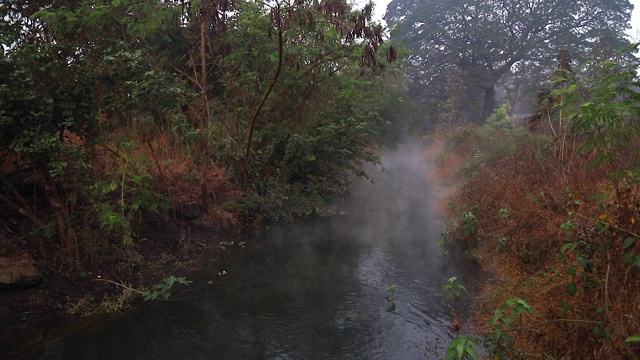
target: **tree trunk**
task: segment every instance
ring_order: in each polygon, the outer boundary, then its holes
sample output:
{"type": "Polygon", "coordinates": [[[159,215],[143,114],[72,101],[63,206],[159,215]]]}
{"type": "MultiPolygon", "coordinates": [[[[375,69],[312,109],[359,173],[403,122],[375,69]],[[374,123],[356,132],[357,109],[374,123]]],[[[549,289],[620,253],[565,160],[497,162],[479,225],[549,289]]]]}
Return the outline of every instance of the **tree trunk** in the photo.
{"type": "Polygon", "coordinates": [[[209,150],[208,137],[206,134],[206,129],[209,119],[209,109],[207,89],[207,81],[208,73],[206,59],[206,35],[207,23],[203,18],[201,23],[200,46],[201,72],[200,85],[202,106],[200,118],[200,137],[202,156],[201,179],[201,208],[203,213],[207,214],[209,209],[208,186],[208,170],[209,150]]]}
{"type": "Polygon", "coordinates": [[[276,23],[278,31],[278,62],[275,75],[270,85],[253,115],[251,120],[247,143],[245,153],[243,172],[243,194],[245,195],[248,193],[250,180],[249,167],[251,152],[251,147],[255,128],[259,115],[274,87],[279,79],[283,63],[283,48],[284,46],[283,31],[280,20],[280,8],[278,4],[274,16],[278,17],[276,23]]]}
{"type": "Polygon", "coordinates": [[[76,235],[70,221],[67,207],[65,206],[65,202],[60,195],[57,187],[52,180],[46,177],[43,177],[43,184],[48,199],[52,209],[56,217],[58,227],[58,231],[63,249],[69,254],[75,255],[76,261],[79,261],[79,252],[76,235]]]}
{"type": "Polygon", "coordinates": [[[484,97],[484,101],[482,113],[480,121],[481,124],[484,124],[488,118],[493,112],[496,106],[496,93],[495,88],[493,84],[486,86],[482,87],[485,93],[484,97]]]}

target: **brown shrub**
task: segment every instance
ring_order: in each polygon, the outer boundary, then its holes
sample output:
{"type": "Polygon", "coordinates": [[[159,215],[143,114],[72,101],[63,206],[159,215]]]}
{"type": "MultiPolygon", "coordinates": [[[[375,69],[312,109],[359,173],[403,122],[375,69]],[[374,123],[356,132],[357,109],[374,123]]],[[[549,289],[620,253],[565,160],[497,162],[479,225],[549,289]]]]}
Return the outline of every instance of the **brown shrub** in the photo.
{"type": "MultiPolygon", "coordinates": [[[[201,166],[198,162],[198,157],[191,153],[190,149],[177,141],[171,133],[165,132],[152,135],[148,134],[142,136],[131,136],[123,134],[118,135],[104,146],[96,148],[100,155],[94,167],[100,169],[100,173],[122,173],[126,164],[132,173],[149,173],[154,181],[151,190],[169,197],[173,206],[186,203],[200,202],[201,196],[201,166]],[[118,138],[126,138],[138,145],[131,148],[130,154],[126,155],[119,148],[118,138]]],[[[225,200],[237,197],[238,189],[230,183],[228,174],[220,167],[210,165],[206,174],[207,186],[211,203],[215,205],[221,205],[225,200]]],[[[225,227],[238,225],[233,214],[218,206],[210,209],[204,220],[213,225],[225,227]]]]}
{"type": "MultiPolygon", "coordinates": [[[[640,268],[629,264],[630,253],[640,253],[638,198],[638,176],[628,172],[626,177],[617,181],[622,196],[616,197],[614,191],[616,187],[606,167],[590,168],[594,154],[582,154],[575,150],[577,143],[559,159],[551,143],[542,138],[526,134],[489,133],[484,129],[476,129],[473,135],[466,128],[463,134],[454,137],[454,143],[460,144],[461,137],[469,141],[459,147],[448,148],[456,155],[444,154],[449,157],[464,156],[467,164],[456,173],[462,184],[453,199],[450,216],[459,219],[452,235],[495,277],[484,285],[478,306],[478,322],[484,323],[491,317],[491,309],[497,309],[509,298],[518,297],[528,302],[538,312],[521,323],[522,327],[544,324],[527,330],[512,332],[518,349],[511,355],[515,358],[548,357],[577,359],[632,359],[640,357],[640,346],[623,342],[627,337],[640,332],[640,268]],[[475,219],[475,232],[470,234],[461,216],[470,211],[475,219]],[[624,250],[623,245],[626,238],[636,238],[635,243],[624,250]],[[575,284],[575,296],[569,294],[570,284],[575,284]],[[574,244],[572,249],[561,250],[565,244],[574,244]]],[[[634,169],[640,145],[632,144],[617,164],[618,169],[634,169]]],[[[443,162],[442,172],[451,173],[450,162],[443,162]]]]}

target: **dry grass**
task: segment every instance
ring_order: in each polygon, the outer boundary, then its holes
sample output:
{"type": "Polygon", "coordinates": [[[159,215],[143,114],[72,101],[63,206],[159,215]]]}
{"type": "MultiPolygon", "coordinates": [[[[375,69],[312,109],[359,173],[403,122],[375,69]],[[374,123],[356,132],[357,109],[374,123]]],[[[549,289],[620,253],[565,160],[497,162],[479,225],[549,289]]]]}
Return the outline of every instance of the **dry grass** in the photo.
{"type": "MultiPolygon", "coordinates": [[[[108,274],[135,282],[136,286],[163,274],[182,270],[191,266],[187,262],[198,258],[202,250],[186,252],[172,230],[176,225],[171,218],[173,211],[147,210],[145,202],[169,203],[173,209],[183,204],[202,203],[201,188],[202,171],[197,149],[181,141],[169,132],[147,132],[142,135],[121,130],[109,133],[101,143],[89,146],[72,133],[65,133],[67,144],[81,148],[91,154],[92,163],[86,168],[91,172],[88,177],[77,177],[84,181],[89,180],[86,184],[65,183],[70,195],[75,186],[81,186],[86,192],[97,191],[102,204],[91,204],[84,199],[76,204],[72,212],[82,214],[74,219],[82,266],[97,273],[108,274]],[[99,206],[107,204],[110,210],[128,216],[133,213],[129,219],[134,243],[124,246],[122,234],[126,227],[103,227],[99,206]],[[144,203],[139,210],[133,210],[132,205],[136,200],[144,203]],[[167,231],[156,233],[155,228],[168,227],[167,231]],[[147,236],[150,231],[154,236],[147,236]]],[[[216,229],[235,229],[238,224],[235,215],[224,207],[224,201],[233,200],[237,191],[222,168],[209,164],[205,176],[207,183],[209,207],[207,213],[203,213],[195,225],[204,225],[216,229]]],[[[47,259],[47,266],[57,273],[66,274],[71,278],[76,278],[76,260],[58,251],[53,242],[48,240],[40,251],[42,258],[47,259]],[[48,256],[49,251],[56,256],[48,256]]]]}
{"type": "Polygon", "coordinates": [[[428,172],[434,186],[433,192],[436,197],[436,209],[439,213],[444,214],[448,205],[449,200],[457,190],[458,183],[452,181],[448,181],[458,170],[464,166],[465,160],[464,156],[457,152],[444,152],[445,142],[439,138],[431,141],[427,149],[426,156],[429,164],[437,164],[434,169],[430,169],[428,172]]]}
{"type": "MultiPolygon", "coordinates": [[[[458,145],[448,149],[442,143],[433,150],[442,149],[439,176],[450,181],[458,175],[459,188],[452,200],[450,217],[457,217],[464,212],[472,211],[477,221],[477,232],[470,236],[459,226],[453,236],[470,249],[473,257],[492,274],[493,279],[484,284],[478,304],[477,323],[482,324],[490,319],[492,310],[500,307],[507,299],[515,297],[524,299],[536,310],[536,314],[524,318],[521,326],[530,326],[556,319],[566,318],[600,322],[610,333],[610,340],[594,332],[594,324],[561,321],[513,333],[518,351],[514,351],[513,358],[592,359],[640,359],[640,345],[625,343],[626,337],[640,332],[640,268],[625,263],[625,254],[632,252],[640,255],[640,238],[629,249],[622,249],[625,239],[640,233],[638,226],[640,197],[636,184],[630,182],[623,187],[622,204],[612,193],[614,187],[610,175],[602,168],[587,170],[593,157],[573,151],[568,152],[560,160],[549,143],[528,135],[510,137],[496,132],[500,139],[466,134],[457,134],[452,137],[458,145]],[[579,244],[577,248],[561,257],[560,248],[567,243],[579,244]],[[576,284],[577,294],[570,297],[567,287],[572,283],[576,284]],[[566,314],[562,310],[563,301],[570,307],[566,314]],[[577,270],[574,277],[570,271],[571,266],[577,270]],[[457,174],[452,171],[453,165],[458,167],[457,174]],[[574,227],[566,225],[570,219],[574,227]],[[515,142],[511,147],[505,142],[515,142]],[[480,154],[491,154],[483,158],[480,154]],[[460,157],[465,159],[461,166],[460,157]]],[[[634,144],[619,167],[632,167],[640,146],[634,144]]]]}
{"type": "MultiPolygon", "coordinates": [[[[100,169],[100,173],[109,173],[121,176],[124,171],[129,171],[129,176],[142,173],[150,174],[154,182],[151,189],[158,193],[166,195],[171,199],[173,207],[184,204],[201,202],[202,167],[195,150],[175,139],[172,134],[166,132],[158,134],[141,136],[122,134],[116,134],[113,140],[103,147],[98,148],[99,155],[93,168],[100,169]],[[121,138],[136,144],[127,153],[121,149],[121,138]]],[[[238,189],[230,183],[228,174],[222,168],[209,164],[205,175],[208,192],[208,200],[212,206],[200,221],[204,223],[218,227],[236,226],[238,222],[232,213],[225,210],[220,206],[224,201],[235,198],[238,194],[238,189]]]]}

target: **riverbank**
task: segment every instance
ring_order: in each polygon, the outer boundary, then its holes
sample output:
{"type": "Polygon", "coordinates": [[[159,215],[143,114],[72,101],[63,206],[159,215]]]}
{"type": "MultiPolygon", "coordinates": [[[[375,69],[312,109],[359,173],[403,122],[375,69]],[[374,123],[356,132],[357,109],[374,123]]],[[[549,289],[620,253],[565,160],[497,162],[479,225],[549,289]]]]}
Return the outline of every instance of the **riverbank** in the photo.
{"type": "MultiPolygon", "coordinates": [[[[266,223],[283,222],[327,211],[329,200],[347,191],[349,171],[356,171],[357,158],[340,158],[345,162],[337,167],[322,157],[322,178],[307,177],[305,171],[315,172],[311,167],[299,172],[296,179],[276,174],[258,176],[245,192],[239,172],[208,163],[203,170],[197,147],[174,133],[157,131],[134,133],[119,131],[103,134],[110,140],[99,144],[88,144],[72,132],[66,132],[64,138],[73,149],[86,155],[87,161],[72,171],[73,177],[41,178],[20,169],[24,165],[11,156],[4,159],[0,173],[8,190],[0,195],[0,200],[11,206],[0,207],[0,269],[0,304],[0,354],[38,340],[41,328],[48,328],[46,324],[89,315],[122,311],[132,298],[146,292],[167,277],[205,271],[212,272],[212,282],[218,281],[216,264],[224,261],[226,252],[237,245],[239,233],[266,223]],[[14,258],[23,258],[29,269],[16,271],[14,258]]],[[[376,158],[373,152],[363,150],[373,163],[376,158]]],[[[359,144],[365,146],[374,140],[361,138],[359,144]]],[[[355,146],[352,141],[344,146],[355,146]]]]}
{"type": "Polygon", "coordinates": [[[299,3],[274,18],[269,3],[218,4],[201,2],[199,6],[176,6],[172,3],[102,2],[79,1],[48,3],[3,3],[3,47],[0,51],[0,244],[0,268],[9,269],[9,275],[0,274],[0,288],[32,287],[27,290],[0,290],[0,326],[4,334],[46,315],[102,311],[89,304],[110,302],[104,298],[127,291],[165,295],[170,282],[153,287],[168,276],[181,274],[193,266],[201,266],[200,255],[228,245],[193,238],[182,222],[210,227],[215,232],[293,220],[325,212],[331,200],[347,192],[352,173],[363,175],[359,164],[378,162],[379,133],[389,139],[397,123],[392,116],[401,93],[385,79],[398,68],[383,62],[395,60],[400,47],[381,35],[346,44],[345,39],[370,21],[366,19],[345,29],[354,7],[341,3],[340,17],[330,8],[319,11],[311,4],[299,3]],[[323,31],[342,31],[342,36],[318,37],[316,31],[307,31],[312,24],[321,24],[323,31]],[[28,266],[28,272],[14,272],[15,254],[28,266]],[[148,236],[139,226],[144,223],[161,233],[148,236]],[[365,63],[359,60],[366,42],[371,42],[365,63]],[[300,43],[311,44],[321,52],[313,53],[300,43]],[[175,221],[178,232],[165,231],[175,221]],[[26,283],[11,280],[29,277],[26,283]],[[282,36],[285,30],[297,36],[282,36]]]}
{"type": "MultiPolygon", "coordinates": [[[[534,312],[523,311],[511,324],[497,322],[513,337],[513,344],[502,339],[497,348],[511,359],[556,358],[636,359],[640,357],[640,346],[624,340],[640,331],[637,305],[640,301],[639,268],[634,261],[638,248],[638,241],[634,241],[640,213],[636,204],[640,194],[635,187],[628,187],[623,207],[613,195],[613,184],[606,169],[590,167],[591,158],[578,152],[577,147],[566,149],[562,157],[558,157],[550,138],[522,131],[509,131],[469,127],[438,135],[438,140],[432,141],[428,153],[436,165],[435,178],[446,190],[442,201],[452,239],[471,261],[477,262],[491,275],[477,296],[474,333],[492,334],[496,324],[496,312],[507,311],[507,301],[514,298],[532,308],[534,312]]],[[[630,161],[637,143],[628,148],[630,161]]]]}
{"type": "MultiPolygon", "coordinates": [[[[134,311],[102,318],[79,330],[72,322],[62,335],[49,338],[47,352],[52,358],[78,359],[99,353],[105,358],[167,359],[178,358],[206,359],[215,358],[251,359],[294,358],[366,359],[379,357],[389,359],[440,358],[446,348],[452,309],[461,303],[449,298],[441,287],[452,275],[466,280],[477,273],[452,258],[444,264],[437,243],[441,229],[438,216],[434,215],[431,186],[425,171],[424,144],[412,141],[382,155],[383,166],[370,171],[373,181],[357,181],[351,192],[334,203],[335,216],[327,218],[312,217],[289,224],[268,225],[246,236],[246,249],[229,253],[229,267],[224,267],[230,280],[219,286],[208,286],[207,280],[189,276],[194,282],[180,301],[146,303],[134,311]]],[[[464,317],[464,310],[457,314],[464,317]]]]}
{"type": "MultiPolygon", "coordinates": [[[[213,284],[225,281],[219,270],[225,266],[226,254],[223,244],[236,240],[238,230],[218,229],[191,221],[187,222],[169,218],[160,226],[149,217],[140,227],[139,238],[133,245],[112,248],[113,253],[99,262],[88,262],[73,266],[56,257],[54,252],[42,253],[32,249],[38,269],[42,269],[40,282],[28,288],[0,289],[0,357],[15,358],[25,351],[41,347],[52,333],[67,330],[68,324],[82,323],[82,319],[93,319],[105,316],[112,316],[134,310],[143,297],[139,294],[168,276],[178,276],[190,278],[195,274],[213,284]]],[[[188,296],[189,287],[176,284],[171,290],[171,297],[188,296]]],[[[14,246],[13,251],[28,251],[27,247],[20,250],[14,246]]],[[[19,244],[19,238],[7,238],[19,244]]]]}

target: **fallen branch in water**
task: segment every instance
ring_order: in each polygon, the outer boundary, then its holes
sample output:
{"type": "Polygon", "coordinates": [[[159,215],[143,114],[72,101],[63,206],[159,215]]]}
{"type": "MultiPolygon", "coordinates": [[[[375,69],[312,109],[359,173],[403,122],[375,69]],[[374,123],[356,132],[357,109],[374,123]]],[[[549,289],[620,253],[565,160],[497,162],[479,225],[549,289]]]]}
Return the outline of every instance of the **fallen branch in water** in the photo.
{"type": "Polygon", "coordinates": [[[125,285],[121,283],[116,282],[108,279],[96,278],[98,279],[92,279],[92,281],[102,281],[106,282],[111,283],[119,287],[132,291],[141,295],[143,295],[146,293],[144,292],[139,290],[125,285]]]}

